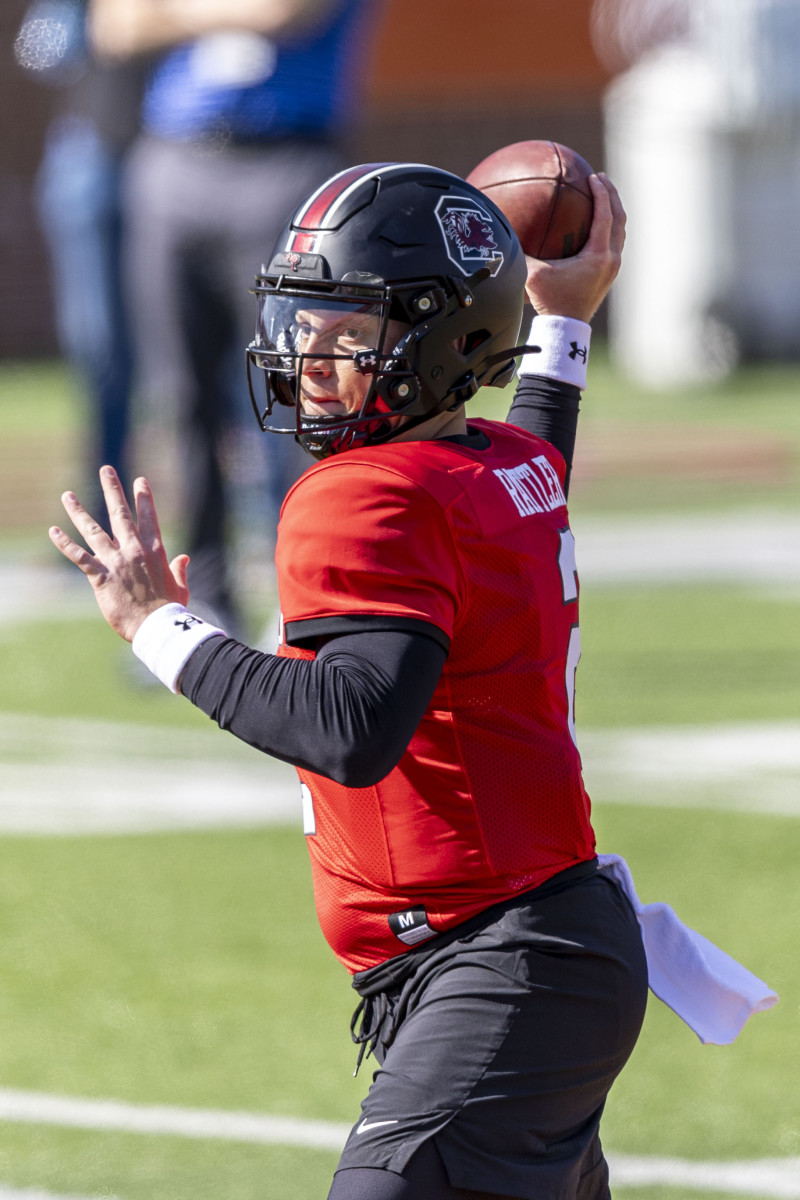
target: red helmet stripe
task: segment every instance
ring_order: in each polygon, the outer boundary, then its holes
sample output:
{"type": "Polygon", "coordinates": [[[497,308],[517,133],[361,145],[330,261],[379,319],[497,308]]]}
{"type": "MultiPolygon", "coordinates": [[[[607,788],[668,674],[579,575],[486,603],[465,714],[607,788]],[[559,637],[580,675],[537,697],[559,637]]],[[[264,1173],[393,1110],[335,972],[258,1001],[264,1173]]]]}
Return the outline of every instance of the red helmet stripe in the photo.
{"type": "Polygon", "coordinates": [[[359,182],[362,178],[376,170],[380,164],[365,164],[345,170],[328,181],[308,201],[293,222],[294,228],[319,229],[330,208],[339,197],[355,183],[359,182]]]}
{"type": "Polygon", "coordinates": [[[316,233],[334,202],[352,185],[358,182],[373,169],[373,164],[350,168],[338,174],[321,186],[309,199],[293,220],[286,250],[297,252],[314,252],[316,248],[316,233]]]}
{"type": "Polygon", "coordinates": [[[292,235],[287,252],[310,253],[314,251],[316,236],[313,232],[301,232],[292,235]]]}

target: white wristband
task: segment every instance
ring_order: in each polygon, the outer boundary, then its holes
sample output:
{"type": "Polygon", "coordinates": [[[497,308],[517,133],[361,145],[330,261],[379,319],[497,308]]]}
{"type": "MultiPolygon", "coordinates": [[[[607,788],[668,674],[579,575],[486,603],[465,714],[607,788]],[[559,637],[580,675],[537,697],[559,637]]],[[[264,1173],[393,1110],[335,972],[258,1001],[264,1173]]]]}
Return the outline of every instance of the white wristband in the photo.
{"type": "Polygon", "coordinates": [[[199,644],[211,637],[226,635],[224,630],[209,624],[177,603],[169,603],[152,612],[141,625],[133,638],[132,649],[136,655],[154,675],[174,693],[178,693],[177,684],[185,664],[199,644]]]}
{"type": "Polygon", "coordinates": [[[548,315],[538,315],[534,319],[527,343],[539,346],[542,352],[525,354],[519,368],[519,375],[540,375],[585,389],[592,327],[585,322],[572,318],[548,315]]]}

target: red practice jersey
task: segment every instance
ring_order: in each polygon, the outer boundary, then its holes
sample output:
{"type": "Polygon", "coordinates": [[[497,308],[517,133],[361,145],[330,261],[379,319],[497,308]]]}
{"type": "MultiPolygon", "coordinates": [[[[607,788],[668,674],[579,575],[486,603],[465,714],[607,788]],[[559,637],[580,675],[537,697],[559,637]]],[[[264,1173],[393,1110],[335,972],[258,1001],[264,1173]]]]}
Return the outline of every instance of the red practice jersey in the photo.
{"type": "MultiPolygon", "coordinates": [[[[594,856],[595,846],[574,732],[574,680],[579,654],[578,583],[563,485],[565,464],[553,446],[520,429],[493,421],[469,422],[488,435],[491,445],[482,451],[444,440],[390,443],[333,456],[306,472],[286,497],[278,534],[277,565],[283,627],[346,615],[423,620],[449,639],[448,657],[430,704],[399,764],[374,787],[350,788],[301,769],[317,912],[327,940],[351,973],[369,968],[505,899],[541,884],[556,873],[594,856]]],[[[313,652],[283,643],[280,655],[311,658],[313,652]]]]}

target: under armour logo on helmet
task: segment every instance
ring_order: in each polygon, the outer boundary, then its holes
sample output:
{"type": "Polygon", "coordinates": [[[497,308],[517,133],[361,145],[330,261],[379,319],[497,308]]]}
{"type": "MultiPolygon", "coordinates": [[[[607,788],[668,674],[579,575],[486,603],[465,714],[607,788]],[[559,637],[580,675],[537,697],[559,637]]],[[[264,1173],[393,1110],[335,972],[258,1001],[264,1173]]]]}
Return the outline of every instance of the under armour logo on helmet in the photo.
{"type": "Polygon", "coordinates": [[[376,373],[379,365],[379,359],[376,350],[362,350],[354,353],[353,358],[354,364],[356,369],[359,373],[367,375],[376,373]]]}
{"type": "Polygon", "coordinates": [[[579,347],[576,341],[572,341],[569,356],[574,362],[579,356],[584,364],[587,360],[588,351],[586,347],[579,347]]]}

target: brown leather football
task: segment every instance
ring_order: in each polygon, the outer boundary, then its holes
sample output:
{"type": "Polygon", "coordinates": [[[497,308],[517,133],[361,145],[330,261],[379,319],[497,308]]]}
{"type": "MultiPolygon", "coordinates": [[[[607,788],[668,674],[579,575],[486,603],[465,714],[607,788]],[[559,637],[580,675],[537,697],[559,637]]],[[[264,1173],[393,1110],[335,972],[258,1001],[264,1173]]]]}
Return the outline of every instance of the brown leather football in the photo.
{"type": "Polygon", "coordinates": [[[593,172],[589,163],[569,147],[550,141],[530,140],[512,144],[497,150],[479,163],[467,177],[468,181],[485,193],[505,214],[517,235],[525,253],[544,260],[570,257],[579,251],[587,239],[593,215],[593,200],[588,178],[593,172]]]}

